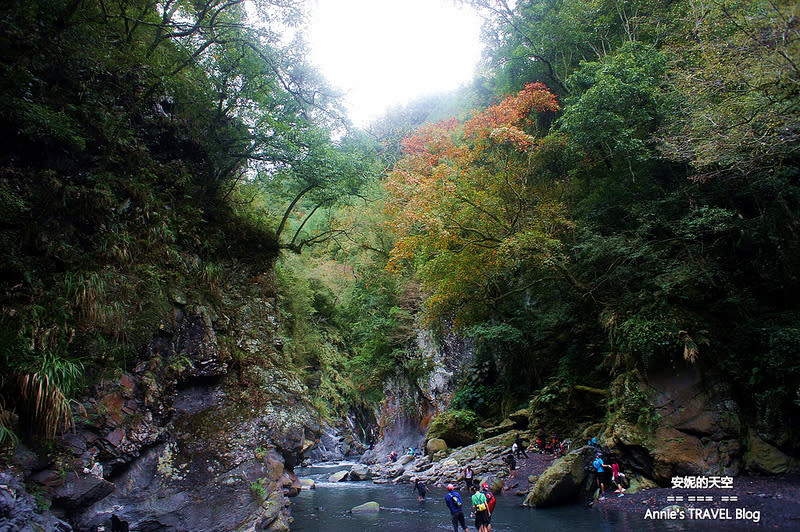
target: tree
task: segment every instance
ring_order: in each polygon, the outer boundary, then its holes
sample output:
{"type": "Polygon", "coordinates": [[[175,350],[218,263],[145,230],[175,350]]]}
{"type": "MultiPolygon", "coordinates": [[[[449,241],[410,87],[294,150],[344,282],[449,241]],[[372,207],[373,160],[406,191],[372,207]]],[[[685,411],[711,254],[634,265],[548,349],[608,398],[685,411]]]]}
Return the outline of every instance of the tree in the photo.
{"type": "Polygon", "coordinates": [[[462,318],[485,307],[491,297],[499,297],[508,288],[501,278],[508,273],[533,263],[541,265],[558,263],[560,245],[558,236],[571,227],[560,199],[563,181],[542,177],[540,164],[558,140],[537,138],[537,118],[543,114],[555,112],[559,107],[554,95],[542,84],[530,84],[524,89],[462,122],[453,119],[425,126],[403,141],[404,155],[389,176],[386,186],[389,192],[388,207],[397,236],[389,266],[394,269],[410,263],[416,268],[430,296],[426,303],[430,315],[437,316],[456,310],[462,318]]]}
{"type": "Polygon", "coordinates": [[[739,175],[765,170],[778,170],[787,159],[796,158],[800,129],[800,33],[798,29],[796,2],[787,1],[752,0],[741,2],[726,0],[692,3],[687,17],[692,23],[670,48],[683,60],[679,68],[674,70],[671,77],[683,104],[672,128],[665,130],[663,137],[665,154],[691,163],[702,178],[733,173],[739,175]]]}

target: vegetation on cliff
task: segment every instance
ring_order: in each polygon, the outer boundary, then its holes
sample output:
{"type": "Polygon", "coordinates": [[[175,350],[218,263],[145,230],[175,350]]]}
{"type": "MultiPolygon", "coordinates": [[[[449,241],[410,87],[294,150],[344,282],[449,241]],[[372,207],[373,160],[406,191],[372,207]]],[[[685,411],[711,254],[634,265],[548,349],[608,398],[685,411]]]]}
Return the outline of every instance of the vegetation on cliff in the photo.
{"type": "MultiPolygon", "coordinates": [[[[380,402],[385,382],[400,375],[414,388],[432,367],[413,347],[421,322],[443,335],[452,327],[471,340],[476,354],[456,385],[453,408],[474,410],[480,420],[495,420],[529,403],[558,417],[538,419],[542,427],[563,421],[565,404],[583,412],[564,431],[588,426],[608,412],[647,429],[657,421],[648,397],[636,384],[650,372],[691,365],[730,383],[749,427],[775,446],[796,455],[800,411],[799,240],[800,23],[794,2],[605,0],[574,2],[464,0],[485,15],[486,63],[473,86],[446,97],[426,99],[389,114],[367,133],[349,131],[333,92],[305,62],[302,40],[289,38],[303,20],[302,2],[253,1],[262,26],[248,24],[244,1],[37,0],[9,2],[2,7],[0,122],[8,140],[0,149],[0,261],[1,436],[5,442],[21,429],[52,432],[70,421],[69,400],[87,383],[134,364],[165,312],[186,297],[223,309],[234,304],[232,277],[240,263],[269,273],[282,250],[284,256],[264,291],[280,305],[287,367],[302,375],[319,410],[333,415],[380,402]]],[[[233,358],[236,342],[226,338],[233,358]]]]}
{"type": "MultiPolygon", "coordinates": [[[[402,155],[386,180],[397,239],[389,266],[417,275],[428,293],[424,308],[430,321],[454,315],[463,332],[489,353],[497,373],[479,382],[487,393],[499,393],[503,414],[533,398],[540,410],[573,402],[576,388],[606,390],[615,376],[637,370],[642,375],[689,364],[731,382],[747,423],[771,442],[792,453],[798,452],[795,429],[800,411],[800,368],[796,363],[798,305],[798,161],[800,31],[796,6],[790,2],[564,2],[467,1],[487,14],[487,76],[475,85],[479,97],[487,88],[502,98],[464,119],[428,124],[402,142],[402,155]]],[[[591,401],[636,422],[652,425],[654,412],[647,396],[635,385],[623,396],[590,395],[591,401]]],[[[571,427],[555,416],[539,420],[541,429],[587,427],[594,420],[577,418],[571,427]]],[[[476,385],[468,374],[456,396],[476,385]]]]}
{"type": "MultiPolygon", "coordinates": [[[[51,436],[71,420],[70,400],[89,383],[135,366],[166,312],[188,300],[215,305],[220,312],[235,298],[221,294],[221,288],[232,289],[240,265],[269,273],[281,248],[297,252],[334,234],[322,215],[334,206],[356,196],[373,175],[369,144],[350,134],[333,92],[305,63],[303,43],[287,38],[305,14],[294,3],[265,0],[252,3],[262,23],[250,25],[243,1],[134,0],[130,2],[38,0],[6,2],[1,9],[0,64],[2,71],[0,123],[6,141],[0,149],[0,239],[4,251],[0,267],[0,355],[4,370],[0,384],[0,414],[3,442],[20,430],[51,436]]],[[[268,298],[275,285],[263,287],[268,298]]]]}

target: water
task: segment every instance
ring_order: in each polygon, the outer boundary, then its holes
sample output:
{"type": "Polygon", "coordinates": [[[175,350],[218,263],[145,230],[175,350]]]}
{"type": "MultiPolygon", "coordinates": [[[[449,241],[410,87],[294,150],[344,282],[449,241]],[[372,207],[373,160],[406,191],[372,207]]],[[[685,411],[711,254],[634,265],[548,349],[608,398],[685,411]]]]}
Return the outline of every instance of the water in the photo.
{"type": "MultiPolygon", "coordinates": [[[[382,532],[453,531],[449,512],[444,502],[445,488],[429,488],[426,500],[419,502],[411,484],[375,484],[370,481],[333,483],[327,482],[328,476],[337,471],[350,468],[352,464],[335,464],[324,464],[295,470],[298,477],[314,479],[318,486],[313,490],[305,490],[292,500],[293,531],[316,531],[337,532],[378,531],[382,532]],[[369,501],[379,502],[381,508],[380,512],[369,514],[348,514],[350,508],[369,501]]],[[[622,531],[631,532],[666,530],[698,530],[698,522],[664,521],[644,521],[644,507],[641,515],[601,511],[578,505],[539,510],[521,507],[522,498],[518,496],[497,496],[497,504],[492,519],[493,532],[512,532],[542,530],[558,531],[562,530],[602,532],[622,531]]],[[[474,524],[466,515],[469,531],[475,532],[474,524]]]]}

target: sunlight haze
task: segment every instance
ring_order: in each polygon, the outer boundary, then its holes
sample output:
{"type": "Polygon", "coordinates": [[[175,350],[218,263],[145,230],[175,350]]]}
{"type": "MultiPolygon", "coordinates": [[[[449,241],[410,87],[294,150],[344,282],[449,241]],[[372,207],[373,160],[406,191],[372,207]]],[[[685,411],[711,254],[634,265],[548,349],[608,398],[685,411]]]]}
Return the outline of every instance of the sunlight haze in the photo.
{"type": "Polygon", "coordinates": [[[457,7],[449,0],[407,0],[402,2],[381,0],[318,0],[312,4],[314,10],[310,31],[311,57],[331,83],[346,93],[346,103],[351,118],[356,125],[365,126],[391,107],[404,104],[422,95],[455,89],[472,79],[481,52],[480,35],[481,22],[476,13],[457,7]]]}

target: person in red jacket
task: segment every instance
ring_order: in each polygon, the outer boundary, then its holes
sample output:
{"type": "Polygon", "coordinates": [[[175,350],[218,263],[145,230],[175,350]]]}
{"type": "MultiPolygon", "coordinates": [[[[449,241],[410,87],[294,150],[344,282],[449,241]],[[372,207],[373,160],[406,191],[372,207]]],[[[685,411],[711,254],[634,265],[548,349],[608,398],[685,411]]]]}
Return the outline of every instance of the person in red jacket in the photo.
{"type": "Polygon", "coordinates": [[[494,510],[496,503],[496,499],[494,495],[490,489],[488,484],[484,483],[481,487],[481,491],[484,495],[486,497],[488,510],[489,510],[489,520],[487,528],[488,532],[492,532],[491,518],[494,514],[494,510]]]}

